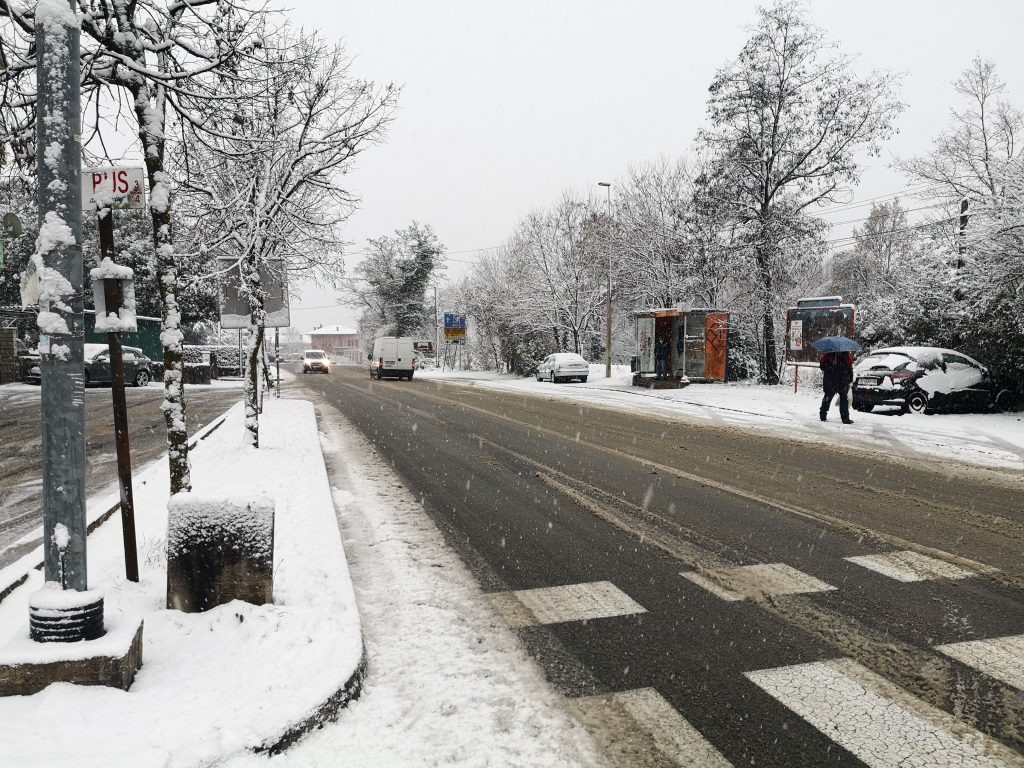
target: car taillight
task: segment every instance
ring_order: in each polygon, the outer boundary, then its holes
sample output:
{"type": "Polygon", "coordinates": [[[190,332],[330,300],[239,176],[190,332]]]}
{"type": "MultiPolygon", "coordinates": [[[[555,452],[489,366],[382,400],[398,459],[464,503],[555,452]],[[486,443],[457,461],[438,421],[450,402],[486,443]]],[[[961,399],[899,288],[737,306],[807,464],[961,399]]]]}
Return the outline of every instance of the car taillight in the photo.
{"type": "Polygon", "coordinates": [[[913,377],[913,373],[902,372],[898,372],[890,374],[890,378],[894,381],[908,379],[913,377]]]}

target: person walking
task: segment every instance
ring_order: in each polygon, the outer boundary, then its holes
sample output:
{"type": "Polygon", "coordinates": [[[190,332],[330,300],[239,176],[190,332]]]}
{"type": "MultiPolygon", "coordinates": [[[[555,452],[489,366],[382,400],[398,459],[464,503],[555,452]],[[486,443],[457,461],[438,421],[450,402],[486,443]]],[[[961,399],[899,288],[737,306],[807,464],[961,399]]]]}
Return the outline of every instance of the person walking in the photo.
{"type": "Polygon", "coordinates": [[[671,353],[671,346],[667,338],[661,337],[655,345],[656,377],[659,380],[665,380],[669,378],[668,374],[668,370],[671,353]]]}
{"type": "Polygon", "coordinates": [[[839,407],[842,424],[853,424],[849,412],[849,389],[853,380],[853,352],[831,352],[821,355],[819,365],[824,375],[823,382],[824,394],[820,409],[820,421],[826,421],[833,397],[839,394],[839,407]]]}

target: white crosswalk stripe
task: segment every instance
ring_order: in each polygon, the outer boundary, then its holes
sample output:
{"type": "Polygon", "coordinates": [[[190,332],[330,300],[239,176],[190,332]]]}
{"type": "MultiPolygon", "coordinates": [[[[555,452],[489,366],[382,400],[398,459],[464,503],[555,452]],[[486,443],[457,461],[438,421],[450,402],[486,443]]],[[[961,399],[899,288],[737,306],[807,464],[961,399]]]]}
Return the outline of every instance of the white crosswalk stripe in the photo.
{"type": "Polygon", "coordinates": [[[731,764],[686,720],[653,687],[581,698],[570,701],[579,719],[600,744],[602,754],[611,765],[633,768],[637,765],[637,754],[643,751],[644,740],[651,741],[661,758],[657,765],[673,765],[682,768],[731,768],[731,764]]]}
{"type": "Polygon", "coordinates": [[[970,728],[952,716],[927,704],[850,659],[839,659],[750,672],[746,676],[773,697],[872,768],[1022,768],[1024,756],[970,728]]]}
{"type": "Polygon", "coordinates": [[[985,640],[971,641],[936,646],[938,651],[1020,690],[1024,690],[1024,635],[1016,635],[985,640]]]}
{"type": "Polygon", "coordinates": [[[595,582],[491,594],[489,600],[512,628],[575,621],[585,621],[647,612],[645,608],[636,602],[609,581],[595,582]]]}
{"type": "Polygon", "coordinates": [[[962,579],[976,576],[983,572],[993,570],[980,564],[973,568],[962,567],[941,559],[908,550],[871,555],[843,558],[846,560],[890,578],[903,582],[912,582],[937,579],[962,579]]]}
{"type": "Polygon", "coordinates": [[[682,572],[682,576],[720,598],[729,601],[737,601],[760,595],[768,596],[826,591],[834,590],[835,587],[782,563],[775,563],[712,569],[702,573],[692,572],[682,572]]]}

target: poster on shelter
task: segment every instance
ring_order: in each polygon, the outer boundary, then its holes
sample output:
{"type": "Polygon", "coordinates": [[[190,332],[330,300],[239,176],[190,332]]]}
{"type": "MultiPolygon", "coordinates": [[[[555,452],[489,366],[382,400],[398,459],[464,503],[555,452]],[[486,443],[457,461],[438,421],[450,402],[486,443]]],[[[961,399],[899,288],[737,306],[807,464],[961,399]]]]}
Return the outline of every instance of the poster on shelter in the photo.
{"type": "Polygon", "coordinates": [[[638,361],[638,373],[655,373],[654,346],[655,319],[651,317],[639,317],[636,321],[636,345],[638,361]]]}
{"type": "Polygon", "coordinates": [[[791,320],[789,326],[790,336],[790,340],[789,348],[794,351],[799,351],[803,349],[803,320],[791,320]]]}

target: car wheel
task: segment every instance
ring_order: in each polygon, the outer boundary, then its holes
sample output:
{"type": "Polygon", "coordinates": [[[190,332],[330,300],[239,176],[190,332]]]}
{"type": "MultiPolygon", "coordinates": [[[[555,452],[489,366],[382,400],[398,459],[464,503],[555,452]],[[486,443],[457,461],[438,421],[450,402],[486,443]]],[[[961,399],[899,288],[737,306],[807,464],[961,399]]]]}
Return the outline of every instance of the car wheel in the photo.
{"type": "Polygon", "coordinates": [[[139,370],[134,379],[134,383],[136,387],[147,387],[151,379],[150,374],[144,370],[139,370]]]}
{"type": "Polygon", "coordinates": [[[905,406],[905,410],[914,413],[924,413],[928,405],[928,397],[926,393],[921,390],[916,390],[907,397],[905,406]]]}
{"type": "Polygon", "coordinates": [[[580,378],[580,382],[582,383],[586,383],[588,379],[588,377],[586,376],[584,376],[580,378]]]}
{"type": "Polygon", "coordinates": [[[997,409],[1004,412],[1007,412],[1013,409],[1016,399],[1015,395],[1010,389],[1001,389],[996,395],[994,399],[994,404],[997,409]]]}
{"type": "Polygon", "coordinates": [[[865,404],[855,403],[853,407],[856,410],[862,412],[871,412],[875,406],[872,404],[865,404]]]}

